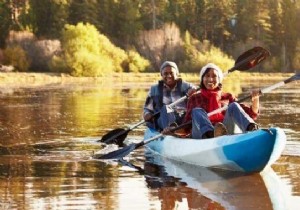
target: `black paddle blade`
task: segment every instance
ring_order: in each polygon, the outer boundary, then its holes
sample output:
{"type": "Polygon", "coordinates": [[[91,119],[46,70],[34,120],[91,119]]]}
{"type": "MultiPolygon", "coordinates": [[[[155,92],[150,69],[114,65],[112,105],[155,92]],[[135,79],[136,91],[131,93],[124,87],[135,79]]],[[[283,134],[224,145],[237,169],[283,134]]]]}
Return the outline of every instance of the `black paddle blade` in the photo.
{"type": "Polygon", "coordinates": [[[247,70],[257,65],[270,56],[270,52],[262,47],[258,47],[255,47],[247,51],[238,57],[235,63],[235,67],[237,67],[233,70],[237,69],[240,70],[247,70]]]}
{"type": "Polygon", "coordinates": [[[286,84],[293,81],[300,80],[300,74],[296,74],[283,82],[286,84]]]}
{"type": "Polygon", "coordinates": [[[97,155],[94,156],[95,159],[120,159],[126,156],[130,153],[136,148],[136,144],[130,144],[130,145],[123,148],[106,154],[101,156],[97,155]]]}
{"type": "Polygon", "coordinates": [[[127,136],[129,132],[129,130],[127,130],[120,128],[118,128],[110,131],[101,138],[100,142],[106,143],[109,144],[114,144],[112,143],[119,145],[119,146],[123,146],[123,143],[127,136]]]}

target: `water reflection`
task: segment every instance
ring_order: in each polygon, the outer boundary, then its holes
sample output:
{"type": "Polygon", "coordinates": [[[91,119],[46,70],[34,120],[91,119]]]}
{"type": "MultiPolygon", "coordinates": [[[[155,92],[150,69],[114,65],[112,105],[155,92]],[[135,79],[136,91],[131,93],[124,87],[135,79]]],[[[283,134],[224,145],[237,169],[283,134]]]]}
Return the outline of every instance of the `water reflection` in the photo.
{"type": "MultiPolygon", "coordinates": [[[[178,171],[191,171],[190,176],[194,181],[185,180],[178,174],[172,174],[168,167],[162,166],[145,158],[143,148],[135,151],[128,157],[134,163],[140,166],[140,171],[131,169],[116,163],[107,163],[90,159],[94,151],[100,150],[105,146],[96,142],[103,134],[114,128],[122,128],[135,123],[141,119],[141,109],[150,84],[117,84],[113,87],[105,87],[97,84],[79,85],[68,85],[49,86],[41,88],[30,88],[16,89],[0,94],[0,209],[137,209],[159,209],[163,206],[167,208],[176,207],[207,208],[212,206],[216,209],[246,208],[252,205],[266,209],[270,209],[273,204],[264,178],[258,175],[250,176],[234,176],[230,178],[228,174],[219,174],[212,171],[197,171],[193,174],[192,169],[186,169],[179,165],[172,167],[178,171]],[[203,177],[210,177],[210,180],[203,177]]],[[[262,97],[262,107],[259,122],[263,127],[278,126],[286,131],[288,138],[288,143],[283,156],[273,167],[275,173],[284,184],[287,196],[284,200],[294,204],[290,209],[299,209],[300,191],[299,187],[300,159],[300,127],[299,112],[300,94],[296,86],[287,86],[262,97]]],[[[127,139],[130,142],[142,141],[144,128],[142,125],[130,133],[127,139]]],[[[244,84],[248,87],[240,87],[239,83],[229,82],[234,92],[246,92],[250,89],[250,85],[244,84]]],[[[261,82],[255,87],[264,87],[268,85],[261,82]]]]}
{"type": "Polygon", "coordinates": [[[1,123],[0,136],[2,136],[0,142],[5,145],[10,145],[18,142],[29,143],[34,143],[43,140],[52,139],[56,137],[73,136],[85,136],[96,135],[97,130],[105,125],[113,126],[124,125],[124,123],[131,122],[131,119],[127,119],[128,116],[139,119],[140,115],[136,110],[127,107],[133,107],[134,102],[121,90],[99,88],[99,90],[94,87],[91,89],[75,89],[71,88],[67,89],[48,89],[42,90],[30,89],[16,91],[13,96],[2,96],[1,105],[2,108],[0,112],[1,118],[1,123]],[[120,119],[126,119],[120,122],[120,119]]]}
{"type": "Polygon", "coordinates": [[[114,199],[107,199],[107,192],[116,188],[116,180],[119,174],[116,168],[111,165],[107,165],[99,162],[89,161],[83,162],[77,161],[69,156],[58,160],[57,155],[55,160],[39,159],[26,156],[6,156],[1,158],[0,167],[1,165],[0,184],[0,199],[3,206],[3,202],[11,209],[35,209],[59,209],[73,206],[77,209],[100,209],[104,206],[115,206],[114,199]]]}

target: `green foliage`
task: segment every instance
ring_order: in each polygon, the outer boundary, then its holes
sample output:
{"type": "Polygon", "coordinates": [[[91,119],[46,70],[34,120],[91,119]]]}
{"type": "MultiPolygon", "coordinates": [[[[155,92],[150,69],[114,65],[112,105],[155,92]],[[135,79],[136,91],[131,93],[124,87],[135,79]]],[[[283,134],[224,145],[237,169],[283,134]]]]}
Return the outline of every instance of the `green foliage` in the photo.
{"type": "MultiPolygon", "coordinates": [[[[140,45],[140,34],[148,35],[144,30],[164,32],[166,23],[174,23],[180,32],[187,31],[196,39],[202,43],[206,40],[228,54],[235,56],[246,46],[261,45],[267,48],[278,61],[272,63],[280,64],[283,69],[291,71],[296,70],[295,59],[299,53],[296,48],[300,35],[299,25],[300,21],[300,2],[293,0],[196,0],[192,1],[180,0],[165,1],[99,0],[84,1],[80,0],[25,0],[20,1],[0,1],[0,47],[5,47],[5,39],[11,29],[18,30],[31,30],[38,39],[62,39],[61,30],[66,24],[76,25],[81,22],[94,25],[97,30],[101,31],[106,39],[113,41],[113,47],[109,46],[109,50],[104,49],[100,54],[111,59],[112,67],[106,72],[121,72],[128,55],[123,49],[128,50],[133,46],[144,56],[151,61],[154,68],[158,67],[161,60],[171,59],[177,62],[196,63],[203,58],[191,50],[185,50],[189,55],[182,55],[182,43],[174,43],[174,36],[165,37],[165,33],[156,34],[145,38],[147,45],[140,45]],[[194,60],[183,60],[192,55],[196,56],[194,60]],[[115,45],[122,47],[116,50],[115,45]],[[234,19],[236,24],[231,24],[234,19]],[[138,47],[145,46],[145,48],[138,47]]],[[[102,43],[107,44],[105,40],[100,41],[100,49],[102,43]]],[[[79,54],[86,55],[85,51],[79,54]]],[[[198,51],[204,52],[197,47],[198,51]]]]}
{"type": "Polygon", "coordinates": [[[70,75],[71,71],[70,68],[68,68],[67,64],[63,58],[64,57],[60,56],[54,55],[50,61],[49,63],[49,67],[52,72],[53,72],[69,73],[70,75]]]}
{"type": "Polygon", "coordinates": [[[113,70],[113,66],[111,61],[107,55],[101,53],[100,46],[99,34],[97,30],[93,25],[80,23],[75,26],[73,25],[66,25],[63,33],[62,42],[63,54],[59,57],[57,56],[52,59],[51,63],[51,67],[52,71],[63,70],[63,72],[69,73],[74,76],[99,76],[104,74],[113,70]]]}
{"type": "Polygon", "coordinates": [[[99,76],[114,72],[120,72],[124,71],[123,67],[127,66],[129,72],[136,72],[144,70],[145,68],[149,66],[149,62],[143,58],[136,52],[130,51],[128,56],[125,51],[111,43],[109,39],[103,35],[99,33],[93,25],[89,24],[78,23],[76,26],[72,25],[66,25],[63,34],[62,45],[63,51],[62,55],[53,57],[51,64],[51,69],[54,71],[62,71],[70,74],[74,76],[99,76]]]}
{"type": "Polygon", "coordinates": [[[27,56],[25,51],[24,51],[22,47],[15,45],[16,46],[11,46],[6,48],[4,51],[4,64],[7,65],[12,65],[17,71],[26,72],[28,69],[30,65],[30,61],[27,56]]]}
{"type": "Polygon", "coordinates": [[[118,13],[115,14],[116,20],[118,23],[118,30],[114,31],[118,39],[122,39],[123,41],[124,46],[128,46],[131,43],[138,33],[138,31],[142,30],[142,24],[139,20],[140,16],[141,16],[140,12],[140,8],[141,4],[140,1],[124,0],[118,2],[117,9],[118,7],[118,13]]]}
{"type": "Polygon", "coordinates": [[[295,55],[293,58],[293,67],[296,69],[300,69],[300,41],[297,42],[297,43],[295,55]]]}
{"type": "Polygon", "coordinates": [[[272,72],[280,70],[282,65],[280,62],[281,60],[276,57],[270,57],[272,58],[268,59],[262,64],[264,68],[264,71],[262,72],[272,72]]]}
{"type": "Polygon", "coordinates": [[[234,62],[234,60],[220,49],[214,46],[207,41],[201,42],[197,40],[192,38],[190,34],[186,31],[184,42],[184,46],[185,50],[186,58],[184,62],[180,64],[180,69],[183,69],[183,71],[195,72],[199,72],[203,66],[207,64],[208,63],[214,63],[220,67],[224,71],[228,69],[233,66],[234,62]]]}
{"type": "Polygon", "coordinates": [[[140,54],[133,50],[130,50],[128,53],[128,60],[127,58],[126,62],[128,66],[128,71],[131,72],[140,72],[144,71],[150,66],[150,62],[141,56],[140,55],[140,54]]]}
{"type": "Polygon", "coordinates": [[[107,70],[112,69],[113,65],[111,61],[108,57],[102,56],[101,58],[96,54],[91,52],[86,49],[80,49],[72,55],[72,57],[67,56],[67,59],[68,63],[72,62],[71,71],[72,72],[70,72],[72,76],[83,76],[92,77],[101,76],[106,73],[107,70]]]}
{"type": "Polygon", "coordinates": [[[71,0],[42,0],[44,1],[36,0],[30,0],[30,7],[28,13],[26,13],[27,17],[22,16],[23,19],[30,19],[30,22],[27,21],[28,27],[32,29],[34,33],[37,37],[60,38],[61,34],[61,30],[66,23],[67,23],[67,19],[69,15],[69,5],[71,0]]]}
{"type": "Polygon", "coordinates": [[[101,24],[100,23],[100,19],[97,18],[99,12],[98,11],[102,6],[102,2],[95,0],[84,1],[80,0],[71,0],[69,4],[69,10],[68,23],[74,25],[75,25],[81,22],[85,23],[89,23],[93,25],[98,29],[101,24]]]}
{"type": "Polygon", "coordinates": [[[90,53],[98,53],[100,44],[98,37],[99,34],[97,30],[93,25],[89,24],[86,24],[80,23],[75,26],[76,25],[68,25],[68,23],[65,27],[65,29],[63,32],[62,41],[62,45],[64,49],[67,54],[72,54],[79,50],[83,49],[87,49],[90,53]]]}
{"type": "Polygon", "coordinates": [[[110,58],[113,65],[112,67],[113,69],[109,71],[112,72],[112,71],[116,72],[122,72],[123,70],[123,62],[127,59],[127,55],[125,51],[111,43],[111,41],[105,36],[101,34],[99,36],[99,47],[100,53],[102,56],[110,58]]]}
{"type": "Polygon", "coordinates": [[[5,40],[8,34],[9,34],[9,30],[12,23],[12,20],[10,19],[11,15],[11,10],[9,6],[9,2],[5,1],[1,1],[0,4],[0,48],[4,47],[5,45],[5,40]]]}

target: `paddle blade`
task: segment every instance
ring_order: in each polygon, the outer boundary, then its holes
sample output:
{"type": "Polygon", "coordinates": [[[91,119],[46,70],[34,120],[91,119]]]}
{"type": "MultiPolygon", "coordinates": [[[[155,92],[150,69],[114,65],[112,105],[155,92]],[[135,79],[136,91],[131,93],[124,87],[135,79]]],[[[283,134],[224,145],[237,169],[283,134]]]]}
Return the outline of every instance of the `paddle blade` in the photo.
{"type": "Polygon", "coordinates": [[[231,70],[247,70],[251,68],[252,68],[260,63],[268,57],[270,56],[270,52],[267,50],[263,48],[258,46],[259,47],[255,47],[247,51],[238,57],[235,63],[235,67],[231,70]]]}
{"type": "Polygon", "coordinates": [[[110,144],[114,143],[120,146],[123,146],[123,143],[129,132],[129,130],[127,130],[120,128],[118,128],[110,131],[101,138],[100,142],[107,143],[105,144],[110,144]]]}
{"type": "Polygon", "coordinates": [[[296,74],[283,82],[286,84],[293,81],[300,80],[300,74],[296,74]]]}
{"type": "Polygon", "coordinates": [[[123,148],[106,154],[101,156],[97,155],[94,156],[94,158],[99,159],[120,159],[126,156],[130,153],[136,148],[136,144],[130,144],[130,145],[123,148]]]}

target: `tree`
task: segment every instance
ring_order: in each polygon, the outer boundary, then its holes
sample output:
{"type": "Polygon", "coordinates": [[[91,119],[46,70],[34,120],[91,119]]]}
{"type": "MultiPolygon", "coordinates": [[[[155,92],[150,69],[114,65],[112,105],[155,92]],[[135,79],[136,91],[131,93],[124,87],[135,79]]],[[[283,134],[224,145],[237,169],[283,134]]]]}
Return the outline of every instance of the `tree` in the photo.
{"type": "Polygon", "coordinates": [[[296,30],[298,30],[299,26],[300,26],[298,21],[297,23],[297,20],[296,1],[290,0],[282,0],[281,5],[282,9],[282,13],[283,31],[283,35],[284,37],[282,49],[282,54],[285,55],[283,58],[284,69],[287,71],[292,68],[293,68],[292,63],[293,65],[293,59],[295,55],[296,50],[297,42],[298,39],[296,30]]]}
{"type": "Polygon", "coordinates": [[[126,0],[122,0],[115,6],[117,6],[117,10],[115,22],[115,33],[116,37],[118,40],[122,40],[123,43],[117,43],[121,46],[126,49],[133,45],[135,37],[137,36],[139,31],[143,29],[142,25],[139,20],[140,16],[139,5],[140,5],[139,1],[126,0]],[[127,12],[122,12],[125,11],[127,12]]]}
{"type": "Polygon", "coordinates": [[[237,41],[246,42],[249,38],[252,39],[256,38],[256,35],[257,27],[259,27],[258,23],[257,16],[259,12],[258,7],[257,0],[255,0],[255,2],[251,0],[237,0],[236,7],[236,20],[237,20],[235,33],[237,41]]]}
{"type": "Polygon", "coordinates": [[[30,9],[28,14],[31,19],[32,29],[34,33],[37,37],[41,37],[53,39],[54,38],[60,38],[62,29],[67,22],[69,5],[71,0],[42,0],[44,1],[36,0],[30,0],[30,9]]]}
{"type": "Polygon", "coordinates": [[[270,31],[270,36],[271,38],[269,43],[268,41],[268,44],[270,47],[271,52],[276,56],[279,56],[280,54],[283,41],[283,26],[281,16],[281,11],[280,0],[270,0],[268,1],[270,20],[270,26],[271,24],[270,31]]]}
{"type": "Polygon", "coordinates": [[[168,4],[172,4],[174,2],[172,1],[166,1],[150,0],[145,1],[145,0],[140,2],[139,10],[140,12],[140,16],[139,20],[143,26],[144,30],[155,30],[161,28],[165,22],[170,22],[174,21],[174,18],[172,19],[166,10],[168,4]]]}
{"type": "Polygon", "coordinates": [[[11,10],[10,5],[8,1],[1,1],[0,4],[0,48],[3,48],[5,45],[5,40],[7,36],[9,33],[10,28],[12,23],[11,16],[11,10]]]}
{"type": "Polygon", "coordinates": [[[225,42],[229,40],[230,40],[230,35],[231,35],[230,31],[234,26],[229,25],[231,24],[230,22],[232,18],[235,14],[234,7],[234,2],[231,0],[220,0],[218,1],[208,1],[206,4],[206,10],[207,16],[206,20],[207,24],[207,29],[210,29],[206,31],[207,37],[207,39],[211,41],[215,46],[219,46],[219,48],[224,49],[225,47],[225,42]]]}
{"type": "Polygon", "coordinates": [[[75,25],[80,22],[84,23],[88,23],[93,25],[97,28],[99,29],[100,27],[98,16],[99,9],[102,5],[98,2],[101,2],[97,0],[71,0],[69,11],[68,23],[74,25],[75,25]]]}

